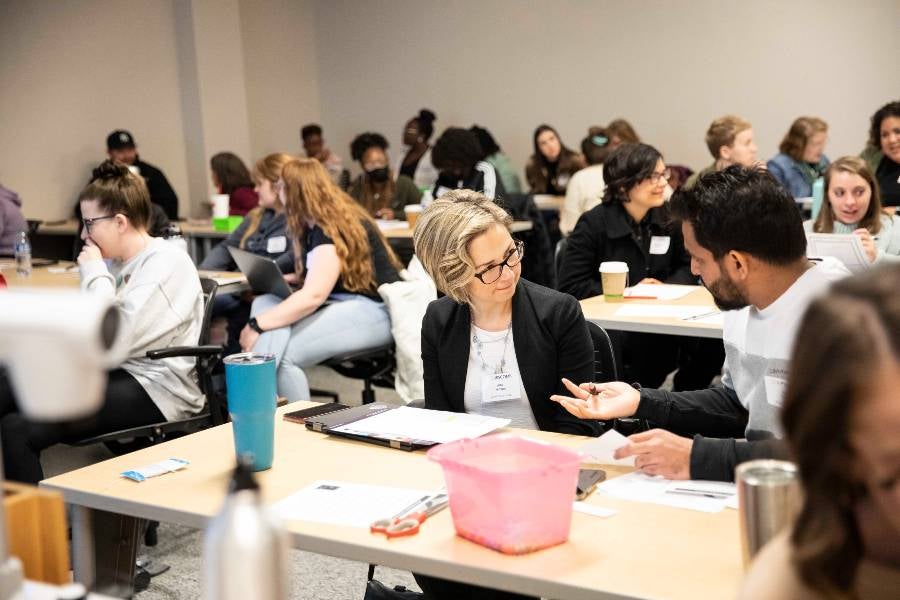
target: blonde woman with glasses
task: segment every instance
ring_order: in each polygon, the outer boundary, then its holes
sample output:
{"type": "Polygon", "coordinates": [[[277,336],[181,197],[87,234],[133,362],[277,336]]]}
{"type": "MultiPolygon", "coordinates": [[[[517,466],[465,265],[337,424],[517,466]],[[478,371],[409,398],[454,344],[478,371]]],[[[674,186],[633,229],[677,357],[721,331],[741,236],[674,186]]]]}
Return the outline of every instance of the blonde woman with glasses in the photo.
{"type": "Polygon", "coordinates": [[[525,250],[523,244],[511,237],[508,227],[511,220],[508,214],[481,193],[463,189],[451,191],[432,203],[419,218],[414,237],[415,252],[445,297],[430,303],[423,321],[422,332],[426,408],[491,415],[512,419],[513,426],[585,435],[597,435],[597,426],[573,417],[548,398],[562,388],[561,379],[593,375],[593,349],[590,334],[578,303],[571,297],[521,279],[521,261],[525,250]]]}

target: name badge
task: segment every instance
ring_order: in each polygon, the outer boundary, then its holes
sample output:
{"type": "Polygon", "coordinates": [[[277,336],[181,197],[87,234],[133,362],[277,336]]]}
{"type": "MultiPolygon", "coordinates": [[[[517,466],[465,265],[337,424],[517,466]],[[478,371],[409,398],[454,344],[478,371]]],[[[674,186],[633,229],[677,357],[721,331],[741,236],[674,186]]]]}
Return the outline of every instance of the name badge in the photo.
{"type": "Polygon", "coordinates": [[[649,253],[652,255],[663,255],[667,253],[670,247],[671,240],[670,236],[652,236],[650,244],[649,253]]]}
{"type": "Polygon", "coordinates": [[[491,403],[521,399],[520,390],[511,373],[505,372],[486,374],[482,377],[482,402],[486,404],[491,403]]]}
{"type": "Polygon", "coordinates": [[[271,254],[282,253],[286,250],[286,236],[276,236],[267,239],[267,253],[271,254]]]}

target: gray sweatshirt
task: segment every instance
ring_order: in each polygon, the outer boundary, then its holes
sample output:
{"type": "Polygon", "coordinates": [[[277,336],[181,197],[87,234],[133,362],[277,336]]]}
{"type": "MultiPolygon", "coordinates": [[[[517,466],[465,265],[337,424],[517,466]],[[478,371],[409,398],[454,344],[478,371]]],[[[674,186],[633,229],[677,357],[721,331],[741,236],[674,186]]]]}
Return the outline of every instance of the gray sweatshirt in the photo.
{"type": "Polygon", "coordinates": [[[20,231],[28,231],[27,223],[21,211],[22,202],[17,193],[0,185],[0,255],[12,255],[14,252],[14,246],[16,234],[20,231]]]}
{"type": "Polygon", "coordinates": [[[168,421],[177,420],[200,412],[204,405],[204,398],[198,387],[195,370],[195,358],[179,357],[154,360],[145,357],[146,351],[184,345],[196,345],[199,340],[203,315],[203,297],[197,272],[188,254],[172,243],[161,238],[151,238],[146,248],[126,263],[114,262],[110,268],[101,259],[80,265],[82,290],[115,297],[124,318],[130,342],[128,356],[121,367],[138,381],[168,421]]]}

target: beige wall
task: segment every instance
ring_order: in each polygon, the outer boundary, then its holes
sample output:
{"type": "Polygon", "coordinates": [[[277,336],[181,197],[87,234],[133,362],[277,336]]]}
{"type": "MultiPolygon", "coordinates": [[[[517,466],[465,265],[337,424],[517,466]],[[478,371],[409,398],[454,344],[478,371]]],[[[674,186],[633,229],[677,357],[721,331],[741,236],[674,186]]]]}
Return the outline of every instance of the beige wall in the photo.
{"type": "Polygon", "coordinates": [[[92,167],[106,156],[105,135],[117,128],[128,128],[134,135],[142,157],[164,170],[183,202],[187,187],[183,125],[178,86],[178,66],[172,2],[127,2],[105,1],[53,2],[16,0],[0,3],[0,133],[0,181],[22,195],[26,216],[53,220],[70,214],[78,193],[87,181],[92,167]]]}
{"type": "Polygon", "coordinates": [[[322,119],[332,143],[345,157],[352,134],[368,128],[385,133],[397,152],[403,123],[424,106],[438,113],[437,129],[476,122],[489,128],[516,164],[523,166],[530,151],[533,128],[545,120],[558,128],[567,146],[577,147],[590,124],[604,124],[619,116],[628,118],[646,141],[658,146],[668,160],[701,167],[711,161],[702,140],[711,119],[731,111],[753,121],[762,159],[771,158],[792,119],[803,114],[819,115],[831,124],[829,155],[859,152],[866,138],[868,119],[878,106],[900,95],[895,57],[900,56],[900,1],[874,0],[850,4],[838,0],[745,1],[725,0],[595,0],[546,2],[519,0],[460,0],[449,2],[322,0],[316,3],[322,119]]]}
{"type": "Polygon", "coordinates": [[[881,104],[898,96],[895,59],[900,53],[900,4],[895,0],[871,0],[851,6],[836,0],[797,0],[594,1],[458,0],[454,2],[319,0],[82,0],[67,2],[10,0],[0,3],[0,181],[23,195],[27,216],[54,220],[67,215],[93,164],[105,156],[105,134],[121,126],[134,132],[143,158],[163,169],[179,194],[182,213],[202,214],[200,203],[209,191],[207,161],[214,152],[232,149],[249,162],[273,150],[299,151],[299,125],[320,120],[332,147],[348,161],[351,136],[366,129],[385,133],[397,152],[403,123],[423,106],[438,113],[437,129],[476,122],[490,128],[516,164],[522,166],[530,151],[532,129],[544,120],[557,126],[567,144],[576,148],[587,126],[621,116],[631,120],[645,140],[658,146],[670,161],[701,167],[709,161],[702,139],[709,120],[728,111],[740,114],[754,122],[762,159],[771,156],[790,121],[801,113],[819,115],[831,123],[829,156],[857,152],[863,144],[869,116],[881,104]]]}

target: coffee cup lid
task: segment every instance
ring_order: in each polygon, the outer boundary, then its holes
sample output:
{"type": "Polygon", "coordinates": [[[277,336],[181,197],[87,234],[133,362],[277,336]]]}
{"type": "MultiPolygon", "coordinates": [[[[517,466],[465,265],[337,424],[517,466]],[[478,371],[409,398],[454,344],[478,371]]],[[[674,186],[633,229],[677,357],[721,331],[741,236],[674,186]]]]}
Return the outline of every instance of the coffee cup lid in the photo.
{"type": "Polygon", "coordinates": [[[405,206],[404,209],[407,212],[420,212],[422,211],[424,207],[420,204],[411,204],[405,206]]]}
{"type": "Polygon", "coordinates": [[[627,263],[619,261],[606,261],[601,263],[599,270],[602,273],[627,273],[629,270],[627,263]]]}

